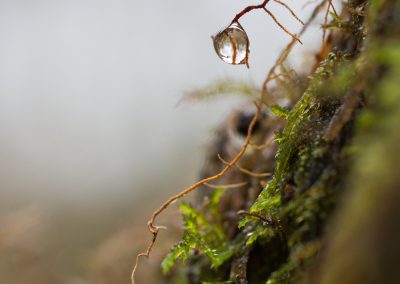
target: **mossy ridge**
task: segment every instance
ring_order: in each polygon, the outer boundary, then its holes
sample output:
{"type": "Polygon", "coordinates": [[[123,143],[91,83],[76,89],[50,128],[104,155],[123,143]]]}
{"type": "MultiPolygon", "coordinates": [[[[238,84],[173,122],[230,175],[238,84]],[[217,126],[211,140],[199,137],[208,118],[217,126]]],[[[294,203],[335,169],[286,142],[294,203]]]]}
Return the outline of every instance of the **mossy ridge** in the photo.
{"type": "MultiPolygon", "coordinates": [[[[323,140],[323,133],[340,104],[336,95],[320,94],[325,81],[333,80],[334,76],[341,65],[347,63],[343,56],[330,54],[329,58],[322,63],[310,80],[310,86],[300,100],[288,114],[288,124],[278,136],[280,147],[277,157],[277,165],[274,177],[267,188],[255,204],[264,210],[261,211],[272,221],[268,226],[262,222],[252,220],[235,239],[231,240],[222,239],[220,235],[215,232],[206,232],[213,226],[220,228],[221,224],[217,224],[220,219],[216,206],[219,198],[211,197],[212,201],[207,211],[212,213],[213,224],[209,222],[204,215],[197,212],[191,207],[187,205],[181,205],[184,214],[185,226],[184,241],[174,247],[163,263],[164,271],[168,271],[172,266],[175,260],[180,257],[184,259],[188,257],[188,251],[195,249],[200,250],[208,259],[212,267],[217,268],[229,260],[234,253],[238,253],[245,247],[251,247],[258,244],[266,244],[274,239],[283,239],[277,244],[296,252],[289,255],[289,261],[283,263],[282,267],[271,274],[272,279],[279,279],[287,277],[293,279],[295,271],[300,271],[299,265],[294,265],[298,253],[307,249],[307,245],[303,247],[304,242],[312,242],[315,237],[315,231],[320,229],[320,225],[328,215],[328,208],[332,207],[333,202],[325,197],[332,192],[325,190],[324,186],[335,173],[335,169],[320,171],[324,166],[320,162],[327,164],[332,162],[328,154],[330,145],[323,140]],[[294,180],[302,188],[289,202],[285,201],[284,193],[289,179],[294,180]],[[317,176],[313,177],[314,181],[310,183],[310,164],[319,169],[317,176]],[[278,224],[283,219],[283,228],[271,224],[278,224]],[[285,271],[292,274],[284,276],[285,271]],[[324,216],[317,216],[319,211],[324,216]],[[260,203],[260,198],[266,199],[260,203]],[[273,187],[272,194],[268,193],[273,187]],[[204,240],[207,235],[208,242],[204,240]],[[286,230],[290,227],[291,231],[286,230]]],[[[203,271],[200,279],[224,280],[225,271],[203,271]]],[[[315,256],[308,254],[301,259],[302,264],[307,264],[315,256]]],[[[257,283],[263,283],[258,277],[257,283]]]]}
{"type": "MultiPolygon", "coordinates": [[[[384,169],[390,169],[390,166],[382,166],[379,172],[376,161],[381,161],[384,156],[376,147],[382,150],[386,146],[384,138],[388,136],[387,142],[394,152],[397,150],[398,141],[398,132],[393,132],[399,120],[400,98],[398,78],[400,78],[400,29],[381,19],[386,27],[379,27],[380,31],[392,30],[391,39],[383,38],[381,32],[371,38],[368,48],[364,50],[359,59],[355,60],[350,66],[346,67],[347,71],[353,69],[357,75],[353,80],[348,80],[351,92],[357,92],[364,97],[364,104],[367,104],[367,108],[360,111],[354,119],[357,126],[357,134],[353,143],[348,147],[343,148],[342,153],[346,155],[350,153],[354,154],[354,147],[357,153],[366,153],[368,157],[375,157],[356,165],[367,170],[370,174],[380,172],[384,169]],[[371,133],[376,140],[365,148],[365,137],[371,137],[371,133]],[[384,133],[392,133],[395,135],[388,135],[384,133]],[[379,157],[374,153],[379,153],[379,157]]],[[[332,209],[337,197],[337,191],[342,188],[346,179],[346,174],[335,172],[335,162],[331,161],[318,182],[300,195],[296,197],[286,204],[281,204],[280,208],[281,220],[287,219],[291,214],[303,218],[310,218],[308,225],[322,224],[326,225],[326,217],[330,216],[328,208],[332,209]],[[305,214],[308,210],[303,210],[311,205],[315,213],[305,214]],[[325,218],[317,222],[311,220],[317,217],[325,218]],[[318,208],[320,201],[326,204],[318,208]]],[[[310,240],[305,237],[312,227],[307,227],[307,222],[303,223],[303,219],[297,219],[294,223],[303,224],[293,233],[289,233],[288,245],[291,252],[287,262],[269,276],[267,284],[280,283],[321,283],[308,279],[307,262],[310,266],[320,249],[308,249],[309,245],[313,246],[320,243],[318,239],[310,240]],[[304,253],[305,258],[299,261],[297,251],[304,251],[309,253],[304,253]]],[[[381,2],[374,7],[400,12],[400,1],[387,1],[384,6],[381,2]]],[[[309,161],[308,157],[314,147],[312,146],[300,152],[300,156],[307,155],[299,158],[301,164],[308,164],[301,162],[304,158],[309,161]]],[[[339,272],[328,279],[332,280],[341,281],[343,273],[339,272]]],[[[358,271],[359,281],[363,281],[366,272],[358,271]]],[[[343,165],[349,167],[352,163],[343,161],[343,165]]],[[[389,278],[393,280],[393,273],[387,273],[389,278]]],[[[336,77],[347,77],[343,72],[336,77]]],[[[287,228],[296,228],[292,222],[287,228]]],[[[316,139],[313,145],[321,143],[316,139]]],[[[365,184],[365,178],[359,184],[365,184]]],[[[315,238],[319,233],[312,233],[315,238]]],[[[348,268],[342,265],[343,270],[348,268]]],[[[332,281],[328,283],[338,283],[332,281]]]]}
{"type": "MultiPolygon", "coordinates": [[[[381,41],[370,39],[367,49],[363,50],[359,59],[347,61],[345,53],[330,54],[310,79],[309,88],[289,113],[278,110],[289,121],[277,138],[280,145],[276,158],[277,162],[273,178],[252,207],[250,211],[260,213],[267,218],[282,223],[282,228],[267,226],[262,221],[247,217],[241,222],[242,232],[239,236],[246,235],[244,246],[250,246],[260,243],[266,243],[278,235],[283,235],[289,250],[287,260],[265,278],[266,283],[303,283],[307,277],[306,271],[318,254],[321,243],[322,230],[331,214],[343,186],[351,153],[362,151],[361,145],[347,143],[353,138],[354,112],[350,122],[343,127],[339,136],[333,141],[326,141],[323,135],[347,93],[354,93],[373,101],[377,99],[370,95],[373,85],[384,76],[387,78],[378,85],[378,92],[383,92],[388,95],[380,97],[379,110],[354,110],[358,116],[358,129],[370,129],[380,119],[388,119],[383,113],[382,109],[391,110],[399,106],[398,92],[394,91],[398,86],[397,82],[400,75],[400,46],[398,41],[381,41]],[[338,81],[340,88],[330,88],[325,86],[337,85],[338,81]],[[314,170],[318,170],[315,175],[309,174],[314,170]]],[[[217,276],[211,276],[212,282],[228,279],[220,272],[217,276]]],[[[382,1],[375,0],[370,7],[383,8],[382,1]]],[[[226,242],[238,244],[237,239],[226,242]]],[[[374,23],[370,23],[370,30],[374,28],[374,23]]],[[[224,262],[229,262],[229,258],[225,258],[224,262]]]]}
{"type": "MultiPolygon", "coordinates": [[[[346,59],[331,54],[327,60],[323,62],[310,81],[310,87],[289,114],[287,125],[278,138],[280,146],[276,157],[277,163],[275,174],[272,180],[250,210],[280,221],[282,228],[273,228],[278,233],[283,234],[289,251],[289,255],[287,261],[268,277],[268,283],[294,283],[295,279],[300,279],[305,268],[311,264],[318,251],[308,249],[316,244],[323,231],[323,225],[331,214],[336,201],[336,197],[340,192],[341,180],[337,180],[337,175],[345,176],[345,168],[346,158],[341,153],[352,133],[352,124],[348,125],[343,129],[344,135],[329,143],[324,140],[324,134],[332,118],[341,104],[339,97],[343,96],[336,92],[332,93],[322,92],[324,85],[338,77],[342,78],[342,66],[346,67],[343,72],[349,73],[346,59]]],[[[258,220],[246,218],[241,225],[246,222],[257,223],[262,226],[258,220]]],[[[268,238],[271,233],[267,235],[257,234],[262,239],[268,238]]],[[[352,80],[348,79],[346,84],[351,85],[352,80]]]]}
{"type": "MultiPolygon", "coordinates": [[[[337,59],[334,54],[330,54],[330,58],[322,62],[321,66],[316,70],[311,79],[309,87],[299,101],[289,113],[287,118],[288,122],[282,132],[277,134],[276,139],[280,146],[276,156],[276,166],[274,176],[260,195],[250,210],[253,212],[261,212],[268,213],[268,210],[272,207],[281,205],[280,193],[282,189],[282,182],[287,174],[290,159],[300,144],[306,139],[307,128],[312,120],[311,117],[320,107],[317,97],[317,91],[322,85],[324,81],[332,77],[334,66],[337,65],[337,59]]],[[[240,226],[243,226],[249,219],[246,217],[240,226]]]]}

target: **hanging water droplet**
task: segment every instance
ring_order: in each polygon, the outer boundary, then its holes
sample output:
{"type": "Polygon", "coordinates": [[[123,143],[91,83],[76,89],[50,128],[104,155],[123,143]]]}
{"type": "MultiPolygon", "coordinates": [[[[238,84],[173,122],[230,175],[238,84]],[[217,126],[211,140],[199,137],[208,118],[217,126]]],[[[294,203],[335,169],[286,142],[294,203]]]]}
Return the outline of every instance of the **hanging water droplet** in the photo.
{"type": "Polygon", "coordinates": [[[246,33],[242,27],[238,22],[234,22],[226,28],[216,34],[217,35],[212,36],[213,41],[215,50],[218,56],[224,61],[230,64],[246,64],[248,67],[249,41],[246,33]]]}

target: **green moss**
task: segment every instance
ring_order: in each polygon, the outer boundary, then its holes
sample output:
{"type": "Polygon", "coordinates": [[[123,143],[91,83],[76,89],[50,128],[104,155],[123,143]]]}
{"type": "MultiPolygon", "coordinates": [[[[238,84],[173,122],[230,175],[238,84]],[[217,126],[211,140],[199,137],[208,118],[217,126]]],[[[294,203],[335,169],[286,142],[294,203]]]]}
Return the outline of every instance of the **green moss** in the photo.
{"type": "MultiPolygon", "coordinates": [[[[330,53],[309,79],[308,88],[290,110],[275,106],[270,111],[286,120],[286,125],[276,136],[279,147],[276,153],[274,175],[249,210],[254,215],[244,217],[239,223],[240,230],[232,237],[226,237],[220,211],[217,206],[221,191],[213,197],[207,214],[198,212],[188,205],[183,205],[185,227],[184,240],[175,246],[165,261],[166,270],[170,269],[176,258],[196,259],[189,265],[201,267],[198,279],[212,283],[231,283],[236,278],[228,273],[233,257],[240,255],[245,256],[248,275],[246,279],[250,283],[310,283],[309,270],[317,261],[329,222],[345,189],[348,180],[352,178],[350,170],[354,158],[369,150],[375,155],[366,155],[361,166],[363,171],[370,172],[380,167],[387,167],[384,148],[378,143],[365,147],[360,133],[372,132],[378,137],[394,130],[399,121],[400,105],[399,79],[400,75],[400,29],[386,20],[389,12],[400,14],[397,2],[376,0],[371,2],[371,10],[367,20],[370,32],[367,46],[363,46],[364,40],[364,29],[362,17],[351,15],[346,23],[346,29],[341,31],[345,19],[335,19],[339,34],[336,39],[337,45],[335,53],[330,53]],[[214,274],[203,268],[207,265],[224,268],[214,274]],[[194,257],[188,252],[194,249],[201,253],[194,257]],[[384,37],[389,29],[396,37],[384,37]],[[353,105],[348,103],[354,97],[358,98],[353,105]],[[354,139],[356,127],[358,135],[354,139]],[[202,261],[206,257],[208,262],[202,261]]],[[[351,5],[357,8],[363,1],[352,1],[351,5]]],[[[393,178],[390,174],[382,174],[382,178],[393,178]]]]}
{"type": "MultiPolygon", "coordinates": [[[[369,84],[366,96],[366,103],[368,110],[364,111],[357,121],[357,133],[354,143],[358,149],[352,169],[352,178],[348,185],[351,190],[347,195],[341,211],[337,212],[336,220],[329,238],[330,245],[326,254],[326,261],[320,266],[321,275],[317,283],[329,284],[338,282],[346,284],[355,283],[373,284],[378,283],[398,283],[400,278],[398,274],[398,260],[400,253],[397,243],[400,237],[400,228],[397,221],[400,216],[398,206],[400,199],[399,189],[400,179],[400,173],[398,165],[400,138],[400,133],[396,130],[400,120],[400,33],[396,33],[389,41],[380,37],[372,41],[364,56],[369,59],[368,71],[376,80],[369,84]],[[352,253],[342,253],[349,250],[352,253]]],[[[386,2],[380,1],[380,7],[386,6],[382,13],[395,10],[386,2]]],[[[378,25],[391,25],[388,21],[378,25]]],[[[397,10],[400,6],[400,2],[396,1],[397,10]]]]}
{"type": "Polygon", "coordinates": [[[232,256],[237,247],[229,243],[223,229],[220,221],[221,217],[217,207],[222,191],[217,189],[210,198],[210,202],[208,208],[211,214],[208,216],[204,213],[200,212],[190,205],[185,203],[180,204],[179,207],[182,213],[184,226],[183,240],[175,245],[173,247],[168,255],[164,259],[162,263],[162,268],[164,273],[168,273],[178,259],[186,260],[190,252],[194,250],[208,257],[212,268],[217,269],[228,259],[232,256]]]}
{"type": "MultiPolygon", "coordinates": [[[[289,113],[287,116],[287,125],[277,137],[279,148],[276,157],[276,166],[273,178],[268,185],[260,195],[252,207],[250,211],[262,213],[266,215],[271,208],[280,206],[282,202],[281,195],[284,190],[285,180],[290,172],[290,162],[294,155],[299,155],[299,150],[303,164],[300,160],[299,164],[305,166],[305,162],[309,160],[309,155],[306,155],[306,152],[311,151],[310,145],[305,144],[305,140],[315,139],[314,126],[312,125],[314,121],[312,117],[320,108],[320,104],[318,98],[318,91],[321,87],[324,81],[330,78],[337,63],[336,55],[330,54],[329,59],[323,62],[312,77],[308,88],[299,101],[289,113]]],[[[241,227],[249,221],[249,218],[244,218],[240,225],[241,227]]]]}

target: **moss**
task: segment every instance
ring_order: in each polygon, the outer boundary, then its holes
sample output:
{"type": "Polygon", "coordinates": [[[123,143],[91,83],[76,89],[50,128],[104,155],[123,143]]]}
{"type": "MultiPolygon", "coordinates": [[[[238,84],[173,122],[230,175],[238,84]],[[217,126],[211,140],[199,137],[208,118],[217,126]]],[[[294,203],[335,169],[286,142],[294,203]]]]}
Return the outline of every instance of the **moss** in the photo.
{"type": "MultiPolygon", "coordinates": [[[[196,227],[196,232],[208,246],[214,248],[214,255],[196,242],[197,247],[203,254],[188,257],[193,261],[187,267],[192,269],[200,268],[195,278],[187,282],[194,283],[200,279],[213,282],[224,281],[239,283],[342,283],[341,273],[347,268],[338,261],[334,263],[332,276],[323,278],[325,282],[315,282],[313,271],[321,262],[320,256],[323,252],[328,238],[327,234],[332,217],[339,208],[341,197],[352,190],[349,181],[355,179],[355,189],[362,191],[364,179],[369,180],[375,189],[386,184],[388,188],[393,188],[398,175],[388,169],[396,166],[397,158],[387,159],[400,145],[398,132],[393,132],[400,120],[400,87],[398,82],[400,77],[400,27],[396,24],[400,17],[399,1],[374,0],[370,4],[370,11],[367,19],[369,34],[365,39],[365,26],[363,17],[354,14],[336,19],[337,27],[332,51],[309,78],[308,87],[293,107],[289,109],[274,107],[271,111],[286,120],[286,126],[275,136],[279,147],[276,153],[274,175],[249,209],[251,213],[240,221],[238,231],[232,236],[223,236],[204,228],[196,227]],[[206,266],[210,264],[224,269],[211,273],[206,266]],[[362,140],[372,132],[368,145],[362,140]],[[369,179],[368,174],[379,177],[378,181],[369,179]],[[384,139],[385,143],[379,143],[379,139],[384,139]],[[234,264],[238,258],[240,266],[234,264]],[[353,164],[355,158],[358,162],[353,164]]],[[[347,209],[342,221],[352,214],[360,214],[361,218],[373,209],[373,196],[362,198],[366,203],[354,203],[355,209],[347,209]]],[[[236,226],[236,223],[224,223],[221,218],[215,217],[208,226],[214,226],[223,232],[226,226],[236,226]]],[[[346,246],[346,233],[338,235],[336,242],[341,246],[346,246]]],[[[348,4],[355,10],[365,5],[363,1],[352,1],[348,4]]],[[[352,229],[356,224],[349,222],[346,227],[350,236],[358,235],[352,229]]],[[[214,207],[210,211],[215,216],[222,214],[214,207]]],[[[330,272],[329,262],[322,268],[330,272]]],[[[172,249],[172,258],[176,258],[176,249],[172,249]]],[[[349,258],[344,258],[344,263],[350,266],[349,258]]],[[[375,281],[369,283],[396,283],[375,281]]],[[[363,281],[360,272],[357,279],[363,281]]],[[[186,221],[186,231],[190,227],[186,221]]],[[[345,283],[362,283],[349,281],[345,283]]],[[[379,193],[371,191],[372,195],[379,193]]]]}
{"type": "MultiPolygon", "coordinates": [[[[400,199],[399,189],[400,181],[400,174],[398,165],[400,138],[400,133],[396,131],[400,118],[400,41],[398,32],[395,37],[388,41],[379,37],[374,40],[365,56],[370,59],[369,73],[375,72],[376,84],[371,84],[366,97],[366,104],[368,108],[357,121],[357,133],[354,143],[358,150],[355,156],[355,162],[352,168],[352,177],[348,186],[352,189],[348,193],[341,209],[336,214],[336,218],[332,231],[329,237],[329,246],[326,253],[326,259],[322,264],[320,270],[320,276],[315,283],[365,283],[398,283],[400,278],[398,274],[398,260],[400,252],[397,242],[400,237],[400,228],[397,221],[400,216],[398,206],[400,199]],[[344,251],[352,252],[344,254],[344,251]]],[[[384,14],[389,10],[393,11],[400,7],[399,2],[391,2],[396,4],[395,9],[386,3],[380,3],[384,14]]],[[[390,21],[380,22],[380,26],[391,25],[390,21]]]]}

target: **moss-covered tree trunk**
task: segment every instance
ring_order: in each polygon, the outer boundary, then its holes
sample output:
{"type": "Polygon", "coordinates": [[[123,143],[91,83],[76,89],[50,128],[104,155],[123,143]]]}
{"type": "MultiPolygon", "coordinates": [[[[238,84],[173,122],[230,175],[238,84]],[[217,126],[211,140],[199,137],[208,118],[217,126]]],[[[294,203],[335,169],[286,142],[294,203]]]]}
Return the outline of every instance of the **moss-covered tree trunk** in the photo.
{"type": "MultiPolygon", "coordinates": [[[[333,22],[329,42],[329,53],[307,81],[300,97],[291,109],[275,111],[285,121],[276,135],[277,151],[274,159],[262,152],[253,151],[243,160],[249,170],[258,171],[273,168],[273,175],[262,190],[258,190],[260,179],[254,176],[240,176],[247,180],[248,190],[217,191],[197,208],[181,205],[186,226],[183,241],[176,246],[164,262],[164,269],[168,271],[174,260],[181,256],[189,260],[171,275],[171,282],[196,283],[208,282],[243,283],[400,283],[400,167],[400,132],[396,129],[400,121],[400,0],[356,0],[345,3],[344,12],[333,22]],[[246,210],[240,216],[235,214],[238,209],[246,210]]],[[[269,116],[263,118],[261,125],[280,121],[269,116]]],[[[242,172],[236,171],[225,179],[236,180],[242,172]]],[[[260,127],[259,132],[271,131],[271,127],[260,127]]]]}

